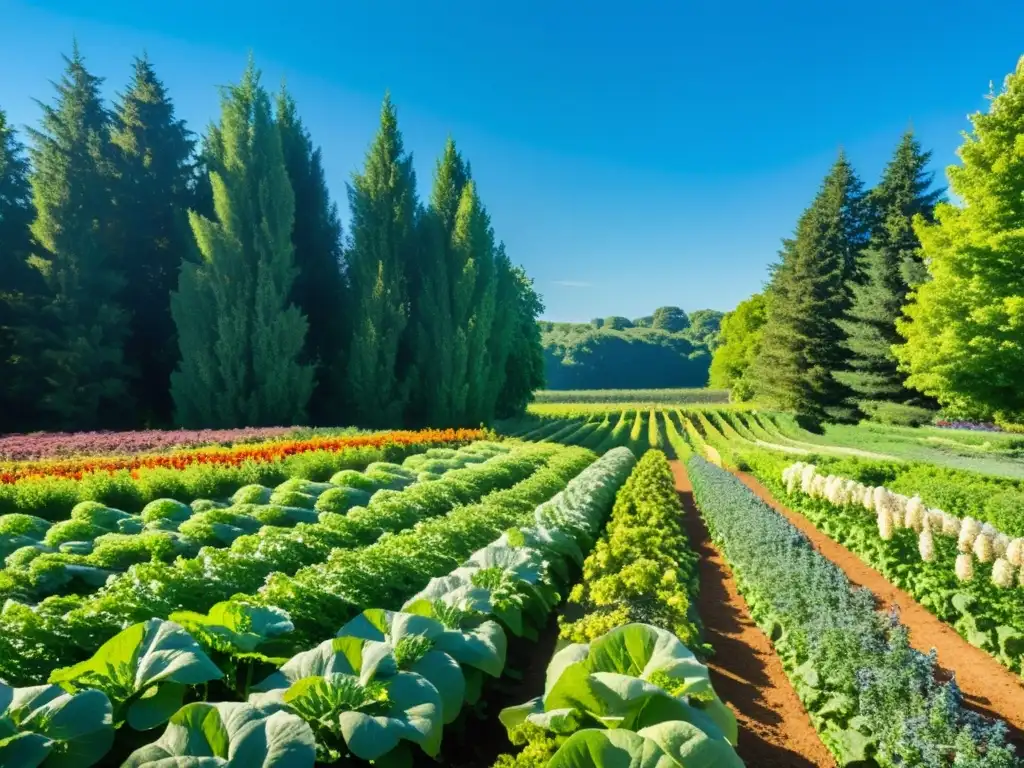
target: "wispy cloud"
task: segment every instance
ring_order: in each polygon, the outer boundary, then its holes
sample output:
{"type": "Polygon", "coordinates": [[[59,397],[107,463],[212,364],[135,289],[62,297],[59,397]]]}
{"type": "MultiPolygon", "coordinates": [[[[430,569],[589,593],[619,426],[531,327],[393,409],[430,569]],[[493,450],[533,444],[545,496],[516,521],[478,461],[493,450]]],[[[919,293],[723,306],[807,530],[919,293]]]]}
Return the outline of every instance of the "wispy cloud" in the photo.
{"type": "Polygon", "coordinates": [[[568,280],[555,280],[551,282],[556,285],[573,288],[588,288],[593,287],[593,283],[584,281],[568,280]]]}

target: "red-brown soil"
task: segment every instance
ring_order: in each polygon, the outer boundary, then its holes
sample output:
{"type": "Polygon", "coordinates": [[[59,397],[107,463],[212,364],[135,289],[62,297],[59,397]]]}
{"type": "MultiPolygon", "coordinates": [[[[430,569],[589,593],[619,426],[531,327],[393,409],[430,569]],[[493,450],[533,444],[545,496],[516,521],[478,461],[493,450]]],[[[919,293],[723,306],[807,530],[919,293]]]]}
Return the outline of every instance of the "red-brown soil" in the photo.
{"type": "Polygon", "coordinates": [[[700,590],[697,608],[705,628],[705,638],[716,651],[709,664],[714,689],[736,714],[740,731],[737,752],[747,765],[762,768],[789,768],[834,767],[836,763],[820,740],[807,713],[789,682],[769,639],[755,624],[724,560],[711,543],[706,527],[693,502],[692,491],[684,466],[678,461],[671,461],[672,469],[684,508],[684,519],[691,546],[698,553],[700,590]]]}
{"type": "Polygon", "coordinates": [[[910,629],[910,642],[916,649],[928,653],[933,647],[937,651],[940,668],[945,676],[955,675],[966,705],[977,712],[1003,719],[1011,729],[1010,738],[1020,751],[1024,748],[1024,681],[985,652],[969,644],[951,627],[930,613],[907,593],[893,585],[854,554],[817,529],[810,520],[776,501],[768,490],[749,474],[737,472],[738,478],[759,497],[783,515],[807,536],[816,549],[844,571],[852,584],[867,588],[875,595],[880,607],[898,606],[901,622],[910,629]]]}

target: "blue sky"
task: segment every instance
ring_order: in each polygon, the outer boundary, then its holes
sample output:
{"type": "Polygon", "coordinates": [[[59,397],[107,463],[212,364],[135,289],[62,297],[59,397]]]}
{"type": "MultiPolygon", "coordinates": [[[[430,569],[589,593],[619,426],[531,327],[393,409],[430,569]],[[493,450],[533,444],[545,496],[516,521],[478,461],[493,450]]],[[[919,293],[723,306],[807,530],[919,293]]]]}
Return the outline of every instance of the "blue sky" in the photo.
{"type": "Polygon", "coordinates": [[[306,124],[323,150],[332,190],[344,205],[344,184],[360,165],[377,123],[381,96],[390,88],[424,193],[446,136],[451,132],[470,161],[499,236],[536,281],[552,320],[582,320],[614,313],[636,317],[664,304],[726,310],[761,287],[781,239],[788,234],[842,145],[865,180],[873,183],[903,130],[912,122],[925,146],[934,150],[936,171],[952,163],[968,113],[984,108],[990,80],[998,86],[1023,52],[1024,3],[1010,1],[868,0],[852,3],[794,0],[579,2],[518,2],[322,0],[286,3],[261,0],[38,2],[0,0],[0,104],[17,126],[38,122],[36,98],[48,101],[74,35],[94,73],[105,77],[110,97],[129,81],[132,55],[146,50],[191,129],[201,132],[218,112],[217,85],[238,80],[251,49],[271,89],[286,77],[306,124]]]}

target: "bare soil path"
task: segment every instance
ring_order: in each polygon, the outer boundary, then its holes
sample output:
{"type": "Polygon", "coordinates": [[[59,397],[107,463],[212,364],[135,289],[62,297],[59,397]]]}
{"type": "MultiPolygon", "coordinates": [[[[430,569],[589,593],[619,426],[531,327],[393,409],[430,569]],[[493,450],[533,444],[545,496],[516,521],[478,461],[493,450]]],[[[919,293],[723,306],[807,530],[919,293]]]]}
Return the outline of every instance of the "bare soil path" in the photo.
{"type": "Polygon", "coordinates": [[[703,521],[693,502],[692,488],[682,462],[672,461],[671,466],[684,508],[684,522],[691,545],[700,557],[698,566],[700,585],[698,612],[704,624],[706,639],[717,652],[708,664],[715,689],[736,713],[739,729],[738,753],[747,765],[762,768],[834,768],[836,763],[820,740],[807,713],[789,682],[768,637],[756,626],[724,560],[713,546],[703,521]]]}
{"type": "Polygon", "coordinates": [[[1004,720],[1011,727],[1010,739],[1020,751],[1024,750],[1024,681],[985,652],[969,644],[951,627],[930,613],[907,593],[893,585],[854,554],[817,529],[810,520],[776,501],[768,490],[752,475],[736,471],[737,477],[760,498],[771,506],[805,534],[817,550],[845,572],[851,583],[869,589],[876,597],[881,607],[898,606],[901,620],[910,630],[910,643],[925,654],[933,648],[937,651],[940,668],[947,677],[955,674],[958,685],[963,692],[965,704],[975,711],[1004,720]]]}

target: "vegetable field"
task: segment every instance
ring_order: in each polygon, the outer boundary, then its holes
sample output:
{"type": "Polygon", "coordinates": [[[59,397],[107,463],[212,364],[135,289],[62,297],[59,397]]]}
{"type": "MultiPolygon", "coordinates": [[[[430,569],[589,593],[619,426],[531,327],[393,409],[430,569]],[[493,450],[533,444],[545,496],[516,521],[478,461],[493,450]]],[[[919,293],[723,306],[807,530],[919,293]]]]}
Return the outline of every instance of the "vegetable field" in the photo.
{"type": "MultiPolygon", "coordinates": [[[[877,444],[802,433],[784,414],[633,401],[540,406],[494,433],[440,431],[276,436],[264,441],[152,452],[153,441],[141,441],[142,452],[12,462],[0,523],[0,723],[0,763],[5,766],[358,765],[522,768],[635,765],[705,767],[749,765],[1016,766],[1024,722],[1021,488],[1009,472],[999,476],[887,454],[877,444]]],[[[1012,438],[984,440],[949,429],[944,455],[1014,462],[1012,438]]],[[[933,431],[862,426],[863,433],[936,451],[933,431]]]]}

